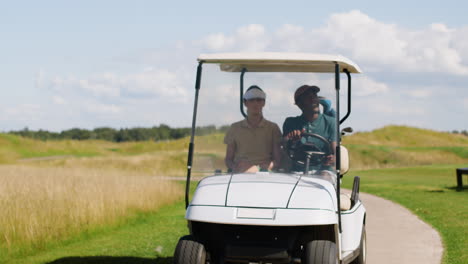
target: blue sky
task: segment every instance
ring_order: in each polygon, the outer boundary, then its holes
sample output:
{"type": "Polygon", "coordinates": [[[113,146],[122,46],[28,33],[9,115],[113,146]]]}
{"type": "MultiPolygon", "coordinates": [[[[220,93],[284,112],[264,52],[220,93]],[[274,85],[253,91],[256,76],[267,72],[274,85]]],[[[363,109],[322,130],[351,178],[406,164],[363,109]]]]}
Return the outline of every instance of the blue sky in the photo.
{"type": "MultiPolygon", "coordinates": [[[[0,98],[0,130],[5,131],[25,128],[59,130],[75,127],[92,128],[101,126],[122,127],[142,126],[147,127],[164,123],[174,126],[189,126],[192,106],[193,81],[197,54],[204,52],[258,51],[286,51],[342,54],[360,65],[365,74],[356,79],[355,105],[350,123],[356,130],[368,130],[391,124],[403,124],[439,130],[468,129],[468,90],[468,25],[466,17],[467,4],[459,1],[335,1],[291,1],[287,2],[261,1],[93,1],[1,1],[0,6],[0,89],[4,92],[0,98]]],[[[229,122],[240,117],[236,115],[223,121],[229,122]]]]}

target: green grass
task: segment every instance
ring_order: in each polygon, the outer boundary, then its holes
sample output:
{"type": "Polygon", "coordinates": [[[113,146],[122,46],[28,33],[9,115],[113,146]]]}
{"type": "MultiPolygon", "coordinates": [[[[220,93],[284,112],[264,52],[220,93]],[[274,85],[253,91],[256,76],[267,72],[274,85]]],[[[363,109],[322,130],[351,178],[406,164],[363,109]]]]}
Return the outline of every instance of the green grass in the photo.
{"type": "Polygon", "coordinates": [[[468,167],[468,164],[461,164],[457,166],[451,165],[425,166],[419,167],[384,169],[349,172],[344,178],[344,187],[351,188],[352,184],[353,176],[357,175],[361,177],[361,191],[369,193],[392,200],[408,208],[426,222],[433,226],[441,235],[445,249],[443,263],[458,264],[466,263],[468,256],[468,252],[466,249],[468,245],[468,190],[457,191],[455,187],[456,183],[455,168],[460,167],[468,167]]]}
{"type": "Polygon", "coordinates": [[[460,134],[454,134],[446,132],[439,132],[431,130],[411,127],[390,125],[370,132],[359,132],[352,134],[354,135],[344,137],[344,141],[348,144],[382,145],[391,146],[401,146],[406,147],[415,146],[419,147],[424,146],[430,147],[443,146],[468,146],[468,137],[460,134]]]}

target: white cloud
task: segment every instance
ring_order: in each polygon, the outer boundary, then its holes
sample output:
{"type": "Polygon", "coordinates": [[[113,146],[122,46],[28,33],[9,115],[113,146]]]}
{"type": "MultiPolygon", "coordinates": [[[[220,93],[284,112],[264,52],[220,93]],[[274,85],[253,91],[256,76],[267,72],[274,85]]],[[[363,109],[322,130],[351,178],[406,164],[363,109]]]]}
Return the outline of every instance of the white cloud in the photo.
{"type": "Polygon", "coordinates": [[[233,37],[227,37],[222,33],[216,33],[218,34],[213,34],[206,37],[203,41],[207,47],[211,50],[217,51],[227,49],[229,49],[233,47],[235,41],[233,37]]]}
{"type": "Polygon", "coordinates": [[[433,24],[423,30],[409,30],[393,24],[386,24],[373,19],[359,11],[352,11],[347,13],[335,14],[330,17],[326,27],[318,30],[323,42],[329,42],[336,50],[350,53],[356,60],[386,68],[391,68],[396,71],[429,72],[439,72],[464,75],[468,75],[468,66],[462,63],[460,50],[454,48],[453,43],[457,31],[448,28],[442,24],[433,24]]]}
{"type": "Polygon", "coordinates": [[[239,48],[239,50],[244,51],[252,51],[250,52],[258,51],[262,51],[266,49],[270,43],[269,41],[269,37],[266,33],[265,29],[263,25],[256,24],[252,24],[247,26],[239,28],[236,33],[237,40],[239,48]]]}
{"type": "Polygon", "coordinates": [[[120,95],[120,82],[118,76],[112,73],[105,73],[93,76],[87,79],[82,79],[78,81],[78,85],[83,89],[91,93],[96,96],[117,97],[120,95]]]}
{"type": "Polygon", "coordinates": [[[421,107],[415,107],[387,104],[373,104],[369,107],[374,111],[380,113],[390,114],[395,115],[395,114],[404,116],[423,115],[427,112],[421,107]]]}
{"type": "MultiPolygon", "coordinates": [[[[276,38],[270,43],[281,43],[281,48],[288,51],[293,52],[298,52],[306,50],[311,48],[314,44],[314,42],[309,41],[307,32],[305,32],[304,28],[300,26],[289,24],[285,24],[278,29],[273,35],[276,38]]],[[[276,49],[271,49],[274,50],[276,49]]]]}
{"type": "Polygon", "coordinates": [[[40,69],[36,75],[35,84],[35,86],[36,88],[40,88],[44,86],[44,82],[46,81],[45,76],[45,71],[42,69],[40,69]]]}
{"type": "Polygon", "coordinates": [[[140,95],[153,95],[167,97],[177,101],[186,101],[188,96],[187,87],[183,84],[184,80],[179,77],[176,73],[163,69],[159,69],[147,68],[142,72],[125,76],[120,79],[121,84],[128,92],[140,95]]]}
{"type": "Polygon", "coordinates": [[[120,113],[122,109],[119,107],[115,105],[111,104],[110,105],[98,103],[93,102],[93,103],[88,102],[85,106],[85,108],[88,112],[92,113],[105,114],[118,114],[120,113]]]}
{"type": "Polygon", "coordinates": [[[326,26],[317,30],[317,41],[321,41],[325,45],[327,44],[335,50],[351,52],[355,58],[363,60],[376,62],[384,64],[395,62],[396,58],[404,57],[404,50],[407,43],[401,39],[399,30],[396,25],[380,23],[359,11],[355,10],[347,13],[341,13],[332,15],[328,20],[326,26]]]}
{"type": "Polygon", "coordinates": [[[53,103],[59,105],[65,105],[67,103],[65,99],[64,98],[60,96],[54,95],[52,98],[53,103]]]}
{"type": "Polygon", "coordinates": [[[102,97],[106,98],[121,97],[123,92],[129,95],[142,96],[149,96],[154,97],[156,96],[165,97],[170,100],[179,101],[186,101],[188,94],[186,89],[186,85],[183,84],[185,78],[180,78],[183,74],[180,76],[173,72],[162,69],[147,68],[142,71],[137,73],[121,75],[114,73],[95,74],[87,78],[79,79],[73,76],[65,78],[57,76],[49,81],[49,86],[54,91],[58,93],[62,93],[66,91],[80,90],[94,97],[102,97]]]}
{"type": "Polygon", "coordinates": [[[468,26],[464,26],[464,27],[456,29],[452,32],[453,38],[451,42],[451,44],[456,51],[458,52],[461,57],[463,62],[466,63],[468,62],[468,26]]]}
{"type": "Polygon", "coordinates": [[[270,37],[267,33],[263,25],[255,24],[251,24],[246,26],[241,27],[236,30],[235,34],[228,36],[222,33],[213,34],[209,35],[201,40],[202,45],[212,51],[224,51],[228,50],[247,51],[253,52],[258,51],[263,51],[269,46],[270,42],[270,37]]]}
{"type": "Polygon", "coordinates": [[[4,112],[3,117],[2,119],[9,120],[30,120],[39,119],[43,117],[43,113],[41,105],[37,104],[21,104],[19,105],[5,108],[3,112],[4,112]]]}
{"type": "Polygon", "coordinates": [[[210,35],[203,39],[204,47],[212,51],[287,51],[329,53],[341,53],[355,60],[359,64],[364,65],[364,71],[368,70],[385,71],[390,70],[398,72],[434,72],[459,75],[468,75],[468,27],[457,29],[452,29],[443,24],[432,24],[421,30],[411,30],[398,25],[381,22],[357,10],[348,12],[333,14],[328,19],[325,26],[306,30],[300,26],[288,24],[283,25],[274,32],[269,32],[261,25],[253,24],[242,27],[232,34],[219,33],[210,35]]]}
{"type": "Polygon", "coordinates": [[[425,89],[418,89],[414,90],[410,90],[403,93],[407,94],[412,97],[417,98],[426,98],[432,95],[433,93],[432,91],[425,89]]]}
{"type": "Polygon", "coordinates": [[[380,94],[388,92],[389,88],[388,87],[385,83],[377,82],[366,76],[357,76],[359,77],[355,77],[352,86],[353,94],[355,94],[358,96],[367,96],[375,94],[380,94]]]}

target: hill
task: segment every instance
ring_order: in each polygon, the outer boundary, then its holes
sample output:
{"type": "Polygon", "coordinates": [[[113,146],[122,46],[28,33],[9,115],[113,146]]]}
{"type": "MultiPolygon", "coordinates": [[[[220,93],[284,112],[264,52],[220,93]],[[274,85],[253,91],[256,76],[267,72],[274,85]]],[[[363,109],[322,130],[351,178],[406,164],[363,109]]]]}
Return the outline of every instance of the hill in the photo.
{"type": "Polygon", "coordinates": [[[346,144],[352,144],[380,146],[407,147],[431,147],[454,146],[458,147],[463,146],[468,147],[468,137],[461,134],[454,134],[446,132],[439,132],[431,130],[404,126],[385,126],[385,127],[369,132],[357,132],[350,136],[344,138],[343,142],[346,144]]]}
{"type": "MultiPolygon", "coordinates": [[[[185,172],[186,156],[189,138],[156,142],[152,141],[118,143],[100,140],[75,140],[41,141],[8,134],[0,134],[0,163],[12,163],[28,160],[45,165],[77,167],[112,167],[120,169],[141,170],[149,173],[170,175],[183,175],[185,172]]],[[[343,143],[350,151],[352,169],[382,168],[438,164],[461,164],[468,163],[468,137],[464,135],[403,126],[388,126],[369,132],[359,132],[343,137],[343,143]]],[[[195,166],[201,165],[200,171],[213,171],[214,167],[223,169],[223,163],[225,147],[223,143],[223,134],[219,133],[197,137],[195,143],[195,166]]]]}
{"type": "Polygon", "coordinates": [[[468,163],[468,137],[463,135],[404,126],[388,126],[369,132],[358,132],[352,135],[344,137],[342,143],[349,149],[352,169],[384,168],[412,166],[422,165],[445,164],[461,164],[468,163]]]}

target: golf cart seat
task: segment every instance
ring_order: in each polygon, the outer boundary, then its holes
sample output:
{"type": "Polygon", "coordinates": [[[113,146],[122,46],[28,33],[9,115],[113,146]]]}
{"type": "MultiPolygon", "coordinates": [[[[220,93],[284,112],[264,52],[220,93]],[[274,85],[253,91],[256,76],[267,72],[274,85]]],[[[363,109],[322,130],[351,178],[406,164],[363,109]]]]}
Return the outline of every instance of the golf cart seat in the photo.
{"type": "MultiPolygon", "coordinates": [[[[342,145],[340,145],[340,152],[341,168],[340,175],[342,176],[348,172],[349,168],[349,156],[347,148],[342,145]]],[[[340,210],[345,211],[350,210],[352,206],[351,198],[350,195],[349,195],[345,193],[341,193],[340,196],[340,210]]]]}
{"type": "Polygon", "coordinates": [[[342,211],[346,211],[351,209],[351,199],[350,195],[343,193],[341,193],[340,196],[340,210],[342,211]]]}

